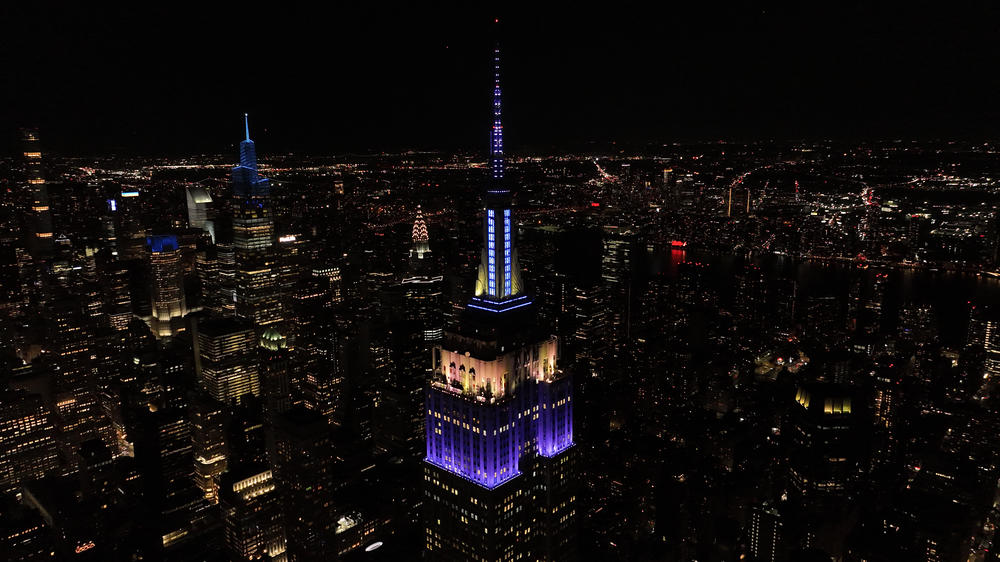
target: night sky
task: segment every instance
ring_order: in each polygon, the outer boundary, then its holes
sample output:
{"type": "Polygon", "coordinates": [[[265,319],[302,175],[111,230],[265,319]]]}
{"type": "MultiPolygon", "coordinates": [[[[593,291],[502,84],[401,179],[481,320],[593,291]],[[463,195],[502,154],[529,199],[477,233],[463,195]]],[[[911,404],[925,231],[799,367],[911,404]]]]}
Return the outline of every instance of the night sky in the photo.
{"type": "Polygon", "coordinates": [[[460,5],[377,9],[289,7],[275,1],[259,12],[251,2],[222,9],[205,2],[194,8],[156,1],[153,6],[106,10],[81,1],[67,6],[24,1],[0,7],[0,43],[5,81],[0,100],[0,154],[13,153],[16,126],[40,125],[46,149],[68,155],[123,153],[157,156],[231,152],[240,135],[242,112],[251,113],[251,130],[261,152],[361,152],[410,148],[486,150],[490,107],[490,55],[496,15],[501,18],[507,143],[512,150],[566,150],[615,142],[629,144],[697,139],[938,137],[995,138],[1000,130],[1000,5],[983,1],[959,8],[943,2],[905,7],[870,6],[875,2],[834,3],[821,7],[769,2],[742,2],[736,7],[706,1],[652,10],[640,3],[609,2],[597,9],[580,2],[542,11],[530,5],[498,13],[460,5]]]}

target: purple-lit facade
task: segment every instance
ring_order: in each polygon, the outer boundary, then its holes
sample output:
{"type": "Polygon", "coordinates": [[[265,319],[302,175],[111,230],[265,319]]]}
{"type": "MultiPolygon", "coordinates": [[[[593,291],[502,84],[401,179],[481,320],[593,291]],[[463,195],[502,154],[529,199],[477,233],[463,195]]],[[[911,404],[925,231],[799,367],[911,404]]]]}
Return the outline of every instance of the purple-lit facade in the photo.
{"type": "Polygon", "coordinates": [[[535,430],[537,442],[536,446],[539,454],[546,457],[553,457],[561,453],[573,445],[573,423],[572,386],[570,377],[564,377],[557,380],[539,382],[537,404],[541,406],[535,430]]]}
{"type": "Polygon", "coordinates": [[[576,450],[573,439],[573,378],[558,367],[559,346],[557,337],[547,336],[534,325],[534,309],[529,306],[497,312],[468,308],[467,325],[446,334],[442,343],[434,349],[432,377],[425,393],[426,434],[425,481],[425,546],[429,560],[554,560],[576,560],[576,450]]]}
{"type": "Polygon", "coordinates": [[[461,476],[486,488],[492,488],[520,475],[520,457],[529,454],[555,456],[573,445],[571,379],[558,369],[558,340],[553,337],[519,346],[492,358],[484,358],[474,353],[480,342],[470,342],[467,338],[449,337],[434,353],[434,377],[427,391],[426,404],[427,462],[461,476]],[[472,350],[447,348],[468,345],[472,350]]]}
{"type": "Polygon", "coordinates": [[[518,439],[514,436],[518,409],[515,400],[509,399],[500,404],[484,404],[446,392],[429,392],[427,398],[428,411],[427,462],[487,488],[491,489],[519,475],[518,464],[519,450],[518,439]],[[463,420],[475,420],[473,425],[463,420]]]}

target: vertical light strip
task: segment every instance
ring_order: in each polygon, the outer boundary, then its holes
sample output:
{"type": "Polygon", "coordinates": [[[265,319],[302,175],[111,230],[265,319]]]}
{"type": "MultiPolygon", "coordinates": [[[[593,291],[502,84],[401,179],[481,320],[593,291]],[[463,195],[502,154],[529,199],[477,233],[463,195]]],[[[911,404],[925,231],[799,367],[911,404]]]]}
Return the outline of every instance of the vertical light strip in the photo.
{"type": "Polygon", "coordinates": [[[499,69],[499,49],[496,48],[494,54],[494,65],[495,83],[493,100],[494,112],[494,121],[491,133],[491,157],[492,177],[495,179],[502,179],[504,175],[503,144],[503,136],[501,116],[501,93],[499,69]]]}
{"type": "Polygon", "coordinates": [[[508,296],[512,294],[511,243],[511,209],[504,209],[504,297],[508,296]]]}
{"type": "Polygon", "coordinates": [[[487,209],[487,231],[488,287],[488,293],[492,296],[497,296],[496,275],[496,251],[495,228],[495,213],[493,209],[487,209]]]}

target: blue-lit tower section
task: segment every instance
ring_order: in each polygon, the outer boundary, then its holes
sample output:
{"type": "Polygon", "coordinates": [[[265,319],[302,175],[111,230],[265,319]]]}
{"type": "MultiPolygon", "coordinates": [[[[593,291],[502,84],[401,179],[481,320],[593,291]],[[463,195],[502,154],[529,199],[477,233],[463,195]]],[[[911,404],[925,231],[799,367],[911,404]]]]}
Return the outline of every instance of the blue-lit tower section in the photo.
{"type": "Polygon", "coordinates": [[[249,134],[248,118],[245,113],[244,120],[245,139],[240,143],[240,163],[232,169],[231,178],[233,203],[232,240],[235,266],[234,279],[234,309],[236,315],[248,319],[257,327],[274,324],[283,320],[283,314],[278,277],[279,273],[272,247],[274,240],[274,224],[271,212],[271,187],[269,179],[259,176],[255,145],[249,134]]]}
{"type": "Polygon", "coordinates": [[[531,299],[524,291],[513,236],[513,223],[511,194],[504,177],[505,169],[501,112],[501,89],[500,82],[499,49],[495,48],[494,56],[493,122],[490,135],[490,176],[484,200],[485,205],[484,224],[484,245],[474,295],[468,306],[479,309],[498,312],[530,305],[531,299]]]}
{"type": "Polygon", "coordinates": [[[245,114],[245,138],[240,144],[240,163],[232,169],[231,178],[234,201],[233,234],[234,247],[238,250],[254,251],[270,247],[273,243],[273,220],[270,214],[270,181],[259,176],[255,145],[249,136],[248,118],[245,114]]]}
{"type": "Polygon", "coordinates": [[[572,377],[559,368],[559,341],[545,326],[539,326],[532,301],[521,283],[512,222],[511,194],[504,181],[503,139],[500,112],[499,51],[494,50],[494,120],[491,135],[490,176],[485,196],[484,239],[475,292],[456,330],[446,333],[433,353],[432,374],[425,393],[425,558],[450,561],[574,560],[576,556],[576,451],[573,440],[572,377]]]}

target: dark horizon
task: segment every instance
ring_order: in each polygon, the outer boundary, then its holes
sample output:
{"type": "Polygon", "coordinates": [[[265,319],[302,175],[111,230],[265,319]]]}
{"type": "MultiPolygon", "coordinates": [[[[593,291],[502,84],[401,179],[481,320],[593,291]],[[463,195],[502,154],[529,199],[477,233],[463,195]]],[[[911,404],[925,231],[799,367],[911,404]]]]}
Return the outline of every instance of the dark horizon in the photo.
{"type": "MultiPolygon", "coordinates": [[[[110,152],[138,155],[224,153],[239,142],[242,112],[251,113],[251,134],[267,145],[269,153],[375,152],[414,149],[486,149],[487,138],[489,51],[496,33],[492,14],[478,9],[393,10],[391,14],[347,9],[292,10],[281,14],[227,11],[207,7],[195,13],[153,8],[100,12],[77,6],[42,13],[44,7],[4,6],[4,21],[19,23],[0,37],[11,57],[0,117],[11,132],[0,136],[0,154],[15,154],[17,126],[39,126],[46,150],[67,155],[92,155],[110,152]]],[[[625,15],[581,10],[553,10],[500,14],[508,143],[512,150],[619,142],[636,145],[698,139],[838,138],[843,139],[908,138],[988,139],[1000,120],[991,102],[1000,84],[994,73],[982,73],[1000,59],[997,37],[1000,8],[986,4],[942,13],[923,7],[900,10],[859,4],[845,8],[802,7],[773,2],[753,7],[686,6],[653,12],[636,9],[625,15]]]]}

